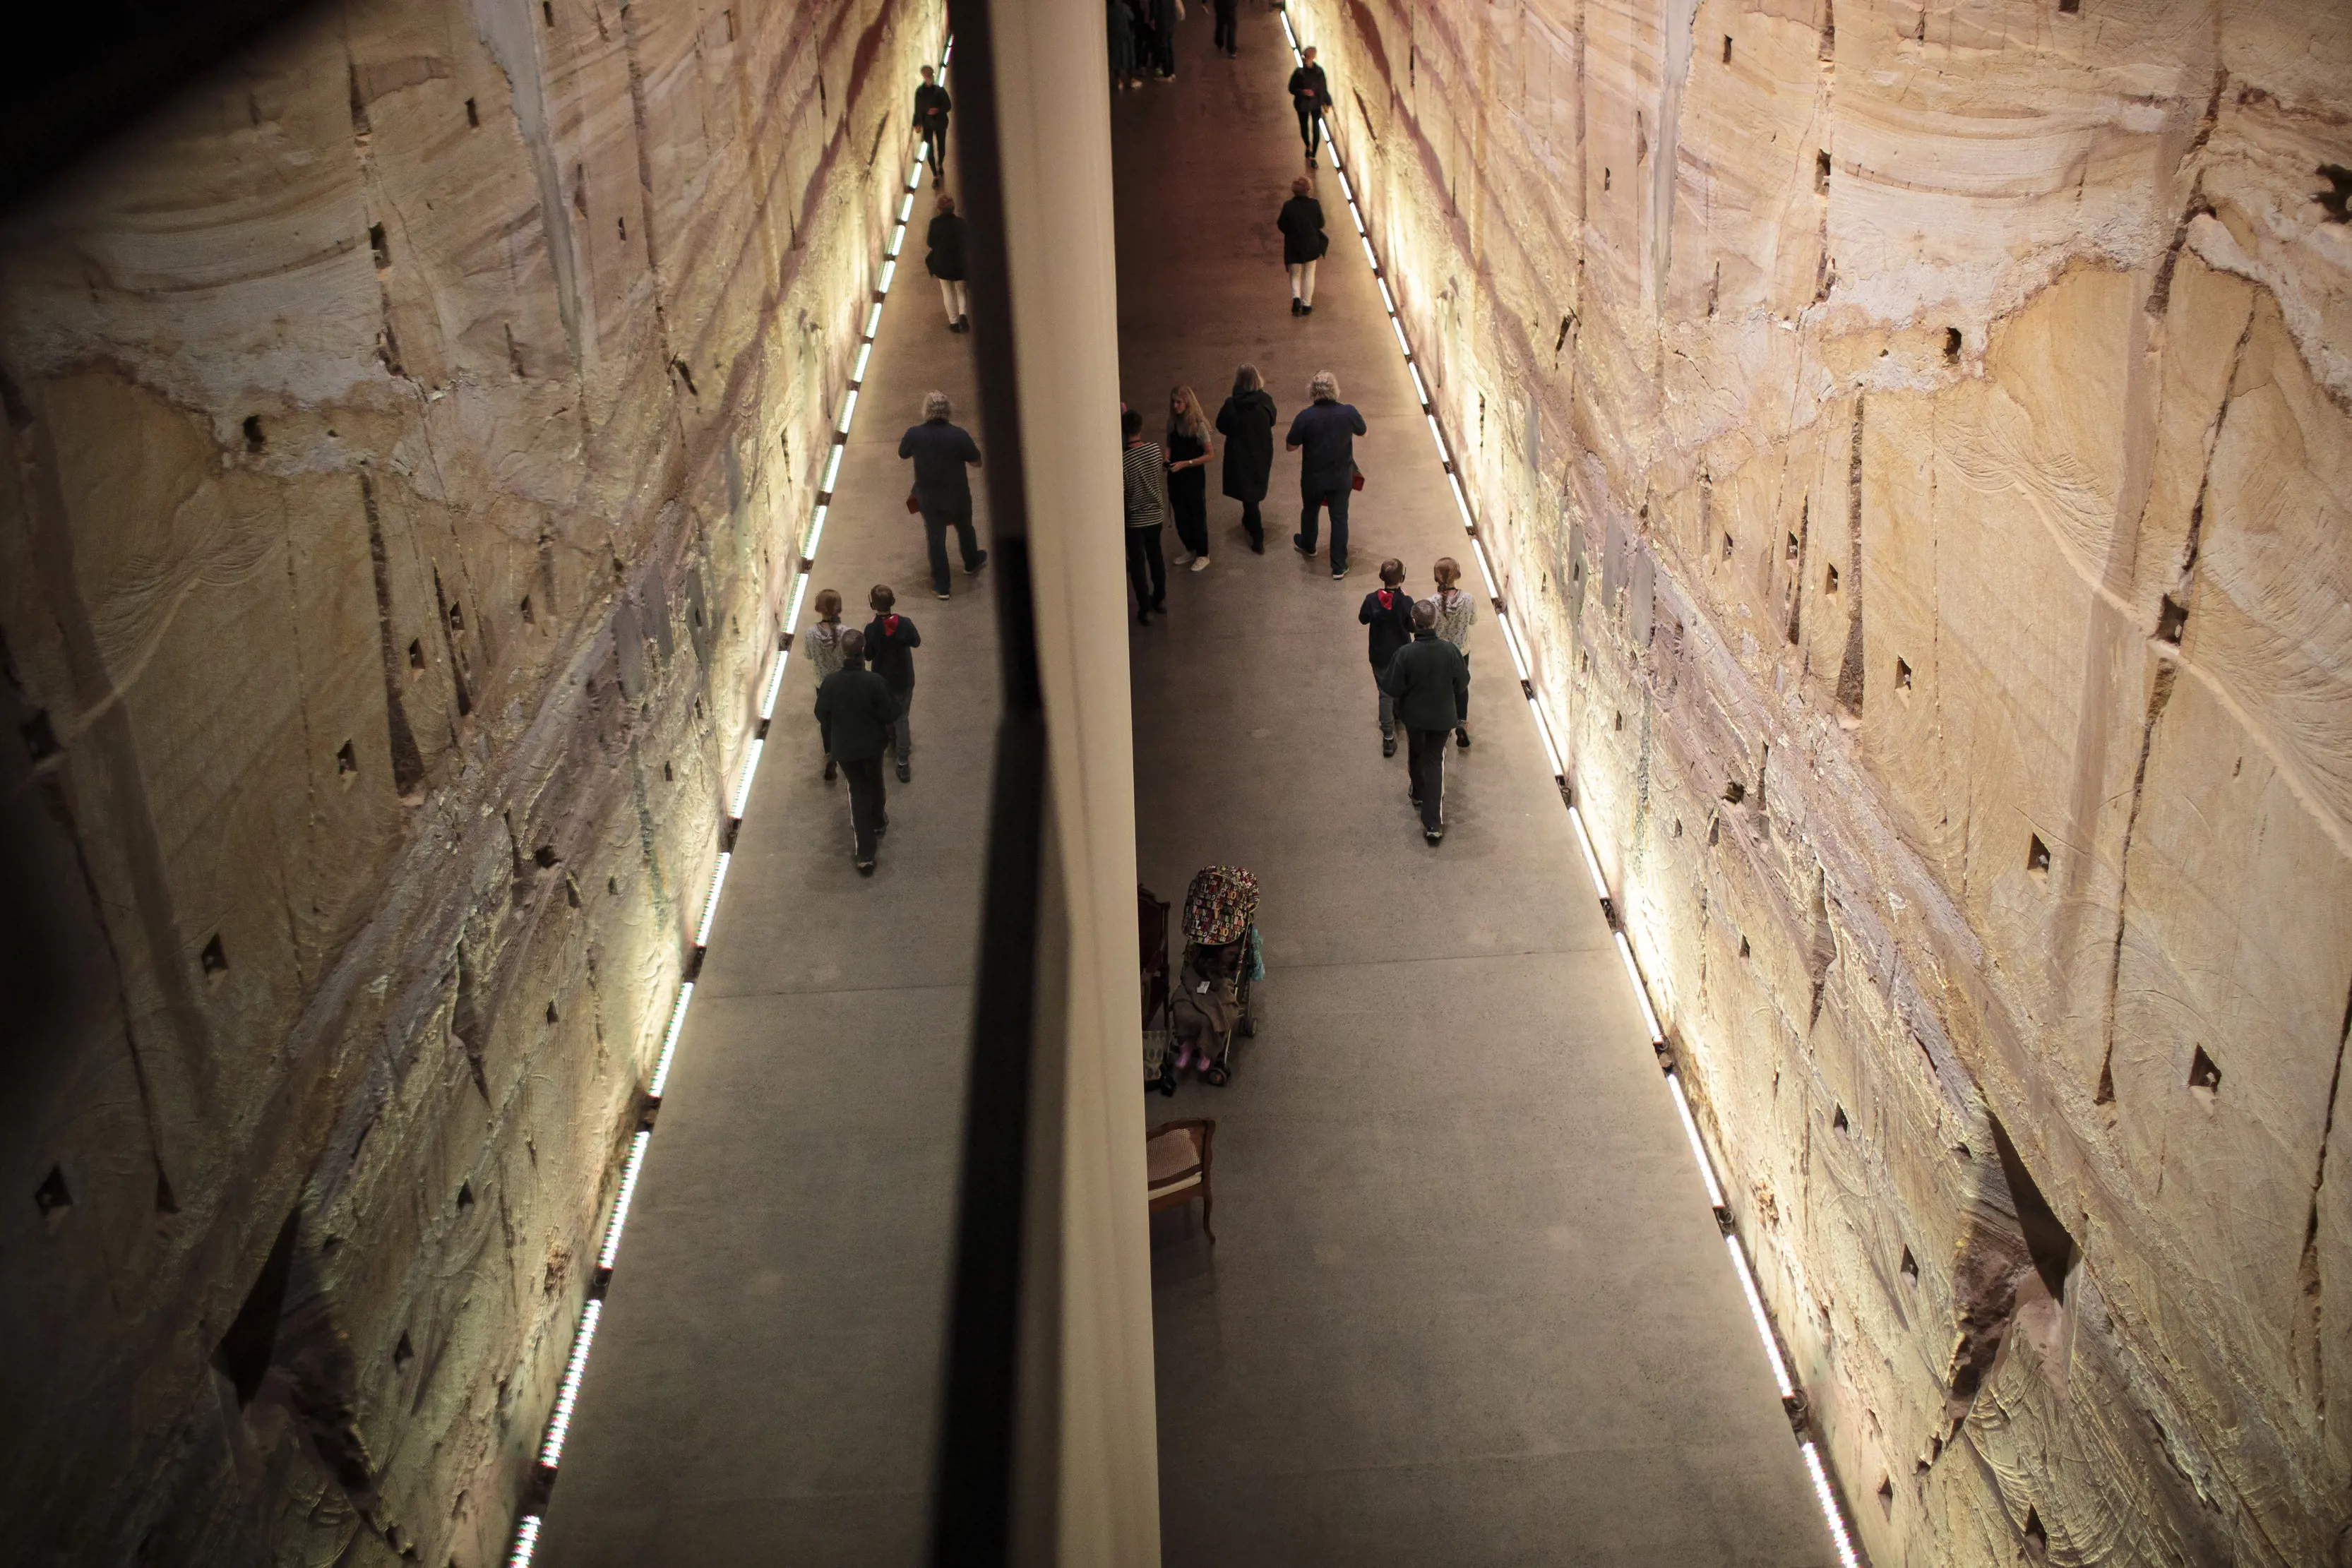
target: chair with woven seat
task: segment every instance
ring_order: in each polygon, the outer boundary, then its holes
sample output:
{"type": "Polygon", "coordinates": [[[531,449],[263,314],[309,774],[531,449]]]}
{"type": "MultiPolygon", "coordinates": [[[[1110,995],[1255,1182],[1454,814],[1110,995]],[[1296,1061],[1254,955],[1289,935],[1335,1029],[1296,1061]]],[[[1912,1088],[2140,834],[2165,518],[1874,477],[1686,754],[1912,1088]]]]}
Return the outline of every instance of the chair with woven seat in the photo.
{"type": "Polygon", "coordinates": [[[1202,1204],[1202,1228],[1212,1245],[1216,1240],[1210,1222],[1213,1201],[1211,1185],[1212,1144],[1215,1124],[1212,1118],[1171,1121],[1152,1129],[1146,1136],[1148,1208],[1152,1213],[1199,1198],[1202,1204]]]}

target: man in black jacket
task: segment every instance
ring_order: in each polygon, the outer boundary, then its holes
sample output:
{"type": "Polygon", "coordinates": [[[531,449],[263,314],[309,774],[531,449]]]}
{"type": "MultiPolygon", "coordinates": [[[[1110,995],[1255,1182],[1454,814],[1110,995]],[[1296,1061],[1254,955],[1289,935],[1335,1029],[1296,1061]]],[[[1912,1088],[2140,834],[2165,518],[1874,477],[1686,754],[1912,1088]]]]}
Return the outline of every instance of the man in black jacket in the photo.
{"type": "Polygon", "coordinates": [[[845,631],[838,641],[844,664],[826,677],[817,689],[814,709],[828,752],[849,782],[854,831],[854,862],[860,874],[872,874],[879,841],[887,826],[881,758],[889,743],[897,714],[896,705],[882,677],[863,667],[864,640],[860,632],[845,631]]]}
{"type": "Polygon", "coordinates": [[[1356,407],[1338,402],[1336,377],[1328,371],[1317,372],[1309,386],[1314,401],[1296,416],[1286,437],[1286,450],[1303,450],[1300,471],[1302,509],[1300,531],[1293,536],[1294,548],[1309,559],[1317,552],[1319,513],[1328,507],[1331,526],[1329,562],[1333,580],[1343,579],[1347,571],[1349,501],[1357,470],[1352,455],[1352,438],[1366,434],[1366,424],[1356,407]]]}
{"type": "Polygon", "coordinates": [[[1311,46],[1303,50],[1303,64],[1292,73],[1288,83],[1309,168],[1316,168],[1321,117],[1329,105],[1329,90],[1324,69],[1317,63],[1317,50],[1311,46]]]}
{"type": "Polygon", "coordinates": [[[925,65],[920,71],[921,82],[914,96],[914,125],[928,148],[934,172],[934,187],[938,188],[943,181],[945,145],[952,103],[947,89],[936,83],[933,68],[925,65]]]}
{"type": "Polygon", "coordinates": [[[982,465],[982,455],[970,433],[950,423],[951,402],[942,391],[926,393],[923,423],[909,428],[902,437],[898,455],[914,462],[912,493],[925,528],[935,596],[942,601],[950,597],[946,534],[950,526],[956,530],[966,575],[975,574],[987,563],[988,552],[979,548],[972,522],[972,501],[967,468],[982,465]]]}
{"type": "Polygon", "coordinates": [[[1461,652],[1435,635],[1435,607],[1425,601],[1413,608],[1413,641],[1394,654],[1381,685],[1394,697],[1397,721],[1407,728],[1412,801],[1418,807],[1426,842],[1438,845],[1445,833],[1442,812],[1444,761],[1450,731],[1466,719],[1468,669],[1461,652]]]}

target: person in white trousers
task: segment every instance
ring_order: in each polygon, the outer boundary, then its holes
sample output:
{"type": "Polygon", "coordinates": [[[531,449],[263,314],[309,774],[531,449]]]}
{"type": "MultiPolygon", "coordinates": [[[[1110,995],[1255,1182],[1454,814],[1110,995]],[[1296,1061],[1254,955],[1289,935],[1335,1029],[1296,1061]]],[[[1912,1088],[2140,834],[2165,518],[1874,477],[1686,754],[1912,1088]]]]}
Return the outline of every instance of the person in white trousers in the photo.
{"type": "Polygon", "coordinates": [[[957,214],[953,197],[943,193],[937,198],[936,212],[927,229],[927,269],[939,281],[950,332],[969,331],[965,256],[965,221],[957,214]]]}
{"type": "Polygon", "coordinates": [[[1312,192],[1312,184],[1304,175],[1293,181],[1293,196],[1283,205],[1276,223],[1284,242],[1284,256],[1292,287],[1291,314],[1297,316],[1312,312],[1317,263],[1328,248],[1323,213],[1312,192]]]}

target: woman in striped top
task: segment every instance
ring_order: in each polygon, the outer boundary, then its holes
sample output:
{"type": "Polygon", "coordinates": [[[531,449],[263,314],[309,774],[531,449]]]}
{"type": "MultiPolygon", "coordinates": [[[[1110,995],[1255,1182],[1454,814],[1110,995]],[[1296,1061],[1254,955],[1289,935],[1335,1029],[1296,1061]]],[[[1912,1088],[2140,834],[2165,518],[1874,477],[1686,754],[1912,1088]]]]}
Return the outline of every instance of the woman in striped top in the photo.
{"type": "Polygon", "coordinates": [[[1149,625],[1151,612],[1163,611],[1167,574],[1160,532],[1169,514],[1166,460],[1162,447],[1143,438],[1141,413],[1131,409],[1122,412],[1123,454],[1123,503],[1127,564],[1137,600],[1139,624],[1149,625]]]}
{"type": "MultiPolygon", "coordinates": [[[[1435,610],[1437,635],[1462,653],[1465,665],[1469,660],[1468,635],[1475,618],[1476,601],[1458,586],[1462,570],[1453,557],[1439,558],[1432,570],[1438,588],[1429,601],[1435,610]]],[[[1465,723],[1455,726],[1456,747],[1466,749],[1472,744],[1465,723]]]]}

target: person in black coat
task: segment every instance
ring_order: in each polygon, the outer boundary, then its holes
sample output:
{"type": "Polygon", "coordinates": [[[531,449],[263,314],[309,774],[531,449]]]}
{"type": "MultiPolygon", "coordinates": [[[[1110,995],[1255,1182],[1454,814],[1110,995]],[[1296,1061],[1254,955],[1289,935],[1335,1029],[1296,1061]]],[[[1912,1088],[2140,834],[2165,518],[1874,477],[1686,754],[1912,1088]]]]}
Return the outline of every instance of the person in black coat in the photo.
{"type": "Polygon", "coordinates": [[[814,709],[827,749],[849,784],[854,835],[853,861],[861,875],[873,873],[879,838],[887,831],[887,803],[881,765],[895,724],[896,706],[884,680],[863,665],[863,634],[852,629],[839,635],[842,667],[828,674],[817,689],[814,709]]]}
{"type": "Polygon", "coordinates": [[[902,783],[909,781],[911,747],[910,712],[915,683],[913,652],[922,642],[912,619],[895,612],[895,592],[889,586],[877,584],[869,593],[869,605],[875,614],[863,634],[863,645],[871,656],[874,673],[883,681],[893,701],[893,737],[898,778],[902,783]]]}
{"type": "Polygon", "coordinates": [[[1437,636],[1435,605],[1423,601],[1413,608],[1413,640],[1394,655],[1381,685],[1394,697],[1396,720],[1407,729],[1410,757],[1411,799],[1419,810],[1425,841],[1433,846],[1441,841],[1444,832],[1442,807],[1445,747],[1451,728],[1465,720],[1469,677],[1466,663],[1458,650],[1437,636]]]}
{"type": "Polygon", "coordinates": [[[1401,559],[1385,559],[1380,567],[1381,588],[1367,594],[1360,610],[1360,622],[1369,628],[1368,651],[1378,695],[1378,720],[1382,737],[1382,757],[1392,757],[1396,749],[1396,717],[1394,699],[1385,684],[1391,664],[1397,653],[1413,639],[1414,601],[1402,587],[1406,573],[1401,559]]]}
{"type": "Polygon", "coordinates": [[[1236,371],[1232,392],[1215,418],[1215,430],[1226,438],[1223,469],[1223,494],[1242,502],[1244,525],[1255,552],[1264,554],[1265,538],[1260,506],[1267,493],[1273,457],[1276,407],[1255,366],[1243,363],[1236,371]]]}
{"type": "Polygon", "coordinates": [[[1291,312],[1295,316],[1311,314],[1317,264],[1328,248],[1323,214],[1308,180],[1302,176],[1293,182],[1293,194],[1278,213],[1277,226],[1284,240],[1284,260],[1288,271],[1293,296],[1291,312]]]}
{"type": "Polygon", "coordinates": [[[927,269],[940,283],[950,331],[968,331],[965,249],[965,222],[957,213],[953,197],[943,193],[937,198],[936,214],[927,228],[927,269]]]}
{"type": "Polygon", "coordinates": [[[934,173],[934,187],[938,188],[943,181],[945,144],[952,105],[951,99],[944,87],[937,84],[933,68],[925,65],[920,71],[921,84],[916,91],[914,100],[914,124],[928,149],[934,173]]]}
{"type": "Polygon", "coordinates": [[[1172,81],[1176,78],[1175,46],[1178,0],[1149,0],[1152,37],[1151,47],[1160,79],[1172,81]]]}
{"type": "Polygon", "coordinates": [[[1291,74],[1288,83],[1302,140],[1306,146],[1307,167],[1316,167],[1322,115],[1329,109],[1329,86],[1322,68],[1317,62],[1317,50],[1310,46],[1303,51],[1303,64],[1291,74]]]}
{"type": "Polygon", "coordinates": [[[1213,47],[1222,50],[1229,58],[1237,57],[1236,38],[1238,0],[1214,0],[1215,31],[1213,47]]]}

